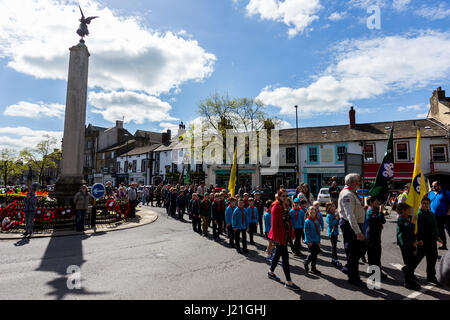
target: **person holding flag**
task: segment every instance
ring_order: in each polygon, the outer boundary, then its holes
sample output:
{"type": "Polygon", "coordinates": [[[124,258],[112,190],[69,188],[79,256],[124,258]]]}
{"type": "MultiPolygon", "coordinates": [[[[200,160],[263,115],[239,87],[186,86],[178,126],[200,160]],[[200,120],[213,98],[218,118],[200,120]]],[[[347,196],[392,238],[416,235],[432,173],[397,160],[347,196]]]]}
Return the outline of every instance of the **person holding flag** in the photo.
{"type": "MultiPolygon", "coordinates": [[[[382,162],[380,165],[376,178],[369,191],[370,196],[375,197],[382,203],[386,201],[389,191],[389,186],[394,176],[394,166],[393,143],[393,133],[394,129],[392,127],[386,148],[385,154],[382,162]]],[[[381,207],[381,211],[383,211],[381,207]]]]}

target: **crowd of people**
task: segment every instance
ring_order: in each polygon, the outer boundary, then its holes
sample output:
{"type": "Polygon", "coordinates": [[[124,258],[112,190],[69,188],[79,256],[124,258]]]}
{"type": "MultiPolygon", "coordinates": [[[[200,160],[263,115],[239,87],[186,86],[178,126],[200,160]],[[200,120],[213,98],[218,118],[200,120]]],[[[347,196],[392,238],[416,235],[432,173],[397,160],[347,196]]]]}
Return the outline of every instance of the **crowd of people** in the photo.
{"type": "MultiPolygon", "coordinates": [[[[203,185],[162,185],[142,193],[142,204],[153,205],[153,199],[156,199],[156,206],[165,207],[167,214],[182,221],[187,213],[194,232],[207,238],[211,227],[213,241],[220,241],[221,237],[240,254],[248,254],[248,243],[255,246],[254,237],[257,233],[267,239],[266,258],[270,266],[268,273],[268,278],[281,282],[274,272],[280,259],[286,280],[285,286],[294,291],[301,289],[291,281],[289,261],[289,246],[294,255],[304,258],[304,271],[321,274],[317,267],[317,257],[321,252],[322,234],[325,228],[331,245],[331,263],[347,275],[349,283],[359,287],[366,287],[359,275],[359,260],[379,267],[381,279],[386,279],[387,275],[383,273],[381,261],[382,249],[381,235],[386,221],[380,200],[375,197],[368,197],[366,206],[355,191],[361,187],[361,177],[357,174],[350,174],[345,177],[345,188],[334,193],[331,202],[327,203],[323,212],[318,201],[314,201],[307,184],[303,184],[297,188],[296,196],[291,198],[284,187],[280,186],[274,198],[263,201],[259,190],[242,190],[233,196],[225,189],[203,185]],[[337,253],[337,244],[340,233],[342,233],[346,258],[344,264],[340,262],[337,253]],[[307,250],[306,255],[301,252],[307,250]]],[[[414,232],[415,222],[412,218],[412,208],[402,201],[397,206],[397,241],[405,265],[403,269],[405,287],[414,290],[421,289],[413,272],[425,256],[427,268],[427,281],[439,285],[436,275],[437,251],[437,242],[441,243],[440,249],[446,250],[445,227],[450,236],[449,220],[450,216],[449,193],[441,188],[439,182],[433,182],[433,190],[422,200],[418,215],[418,233],[414,232]]],[[[332,189],[338,189],[334,182],[332,189]]]]}

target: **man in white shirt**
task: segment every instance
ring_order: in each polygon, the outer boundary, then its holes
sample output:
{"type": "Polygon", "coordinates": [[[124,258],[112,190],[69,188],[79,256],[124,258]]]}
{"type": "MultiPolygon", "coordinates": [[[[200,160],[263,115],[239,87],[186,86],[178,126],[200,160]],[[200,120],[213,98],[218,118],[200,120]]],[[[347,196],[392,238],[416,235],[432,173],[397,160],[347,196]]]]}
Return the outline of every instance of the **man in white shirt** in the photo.
{"type": "Polygon", "coordinates": [[[355,191],[361,187],[361,179],[360,174],[352,173],[345,176],[345,188],[340,192],[338,202],[338,212],[341,219],[340,224],[344,239],[344,245],[347,258],[347,264],[344,270],[347,269],[348,278],[350,283],[361,287],[365,287],[365,284],[360,279],[358,266],[365,244],[365,238],[362,230],[362,226],[365,220],[365,212],[362,203],[355,191]]]}

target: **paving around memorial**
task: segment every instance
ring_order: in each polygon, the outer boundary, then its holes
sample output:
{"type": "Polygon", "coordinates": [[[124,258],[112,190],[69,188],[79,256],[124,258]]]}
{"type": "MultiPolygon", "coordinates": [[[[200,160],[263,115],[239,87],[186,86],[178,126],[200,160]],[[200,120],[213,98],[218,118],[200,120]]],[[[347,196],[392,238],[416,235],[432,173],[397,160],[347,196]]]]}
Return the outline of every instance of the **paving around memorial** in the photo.
{"type": "Polygon", "coordinates": [[[219,307],[197,305],[192,301],[273,300],[278,302],[302,300],[437,300],[450,300],[450,97],[445,93],[450,87],[450,5],[445,1],[377,0],[326,1],[322,0],[132,0],[0,0],[0,300],[168,300],[185,300],[169,310],[184,306],[184,315],[229,316],[252,314],[264,318],[269,304],[219,307]]]}

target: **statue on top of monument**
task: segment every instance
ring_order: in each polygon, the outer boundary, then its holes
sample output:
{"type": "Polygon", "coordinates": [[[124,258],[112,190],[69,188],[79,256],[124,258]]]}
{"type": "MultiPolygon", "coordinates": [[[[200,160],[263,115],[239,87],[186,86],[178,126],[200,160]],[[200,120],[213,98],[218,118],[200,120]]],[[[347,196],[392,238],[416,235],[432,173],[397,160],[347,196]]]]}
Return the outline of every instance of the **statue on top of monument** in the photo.
{"type": "Polygon", "coordinates": [[[96,16],[85,18],[85,17],[82,10],[80,6],[79,6],[81,13],[82,17],[79,20],[81,23],[78,30],[77,29],[77,34],[83,38],[85,36],[89,35],[87,24],[90,24],[91,20],[92,20],[99,17],[97,16],[96,16]]]}

